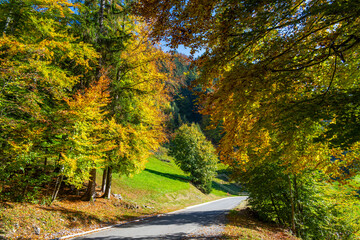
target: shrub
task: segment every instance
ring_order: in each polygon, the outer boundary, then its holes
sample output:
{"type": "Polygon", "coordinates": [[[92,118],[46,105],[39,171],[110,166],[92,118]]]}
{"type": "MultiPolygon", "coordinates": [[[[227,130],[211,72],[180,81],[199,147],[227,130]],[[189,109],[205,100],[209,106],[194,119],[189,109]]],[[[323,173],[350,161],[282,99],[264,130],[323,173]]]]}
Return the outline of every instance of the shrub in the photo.
{"type": "Polygon", "coordinates": [[[216,172],[216,167],[218,160],[215,149],[210,141],[209,142],[201,131],[199,126],[194,123],[190,125],[185,124],[175,131],[175,136],[171,142],[169,154],[174,157],[177,165],[185,172],[190,174],[191,181],[198,189],[207,194],[211,192],[211,184],[216,172]]]}

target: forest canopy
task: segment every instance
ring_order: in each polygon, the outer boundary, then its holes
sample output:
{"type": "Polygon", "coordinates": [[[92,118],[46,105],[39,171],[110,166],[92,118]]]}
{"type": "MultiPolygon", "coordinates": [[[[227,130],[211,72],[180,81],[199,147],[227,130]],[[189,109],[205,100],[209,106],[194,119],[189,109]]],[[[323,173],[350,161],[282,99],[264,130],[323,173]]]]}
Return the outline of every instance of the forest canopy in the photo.
{"type": "Polygon", "coordinates": [[[194,85],[200,85],[205,89],[213,89],[202,95],[203,113],[210,114],[214,123],[223,123],[225,134],[220,145],[220,152],[224,161],[241,163],[247,161],[250,150],[259,151],[269,145],[269,134],[275,131],[278,138],[291,144],[300,132],[311,135],[312,143],[326,142],[324,147],[339,151],[333,155],[339,156],[344,151],[355,151],[359,137],[357,130],[357,118],[359,90],[359,35],[359,1],[204,1],[192,0],[183,2],[171,1],[144,0],[136,3],[136,11],[147,19],[153,26],[152,36],[156,39],[166,39],[173,48],[181,44],[196,50],[201,48],[207,51],[194,62],[200,68],[200,75],[194,85]],[[324,130],[314,130],[320,128],[324,130]]]}
{"type": "MultiPolygon", "coordinates": [[[[192,63],[201,71],[193,86],[201,86],[200,101],[203,114],[209,115],[214,127],[220,124],[224,130],[218,148],[221,160],[232,167],[235,179],[247,184],[253,206],[270,219],[274,219],[278,222],[286,222],[297,235],[306,238],[336,239],[336,231],[346,232],[359,222],[355,218],[345,220],[354,224],[347,230],[340,230],[335,226],[340,220],[335,220],[327,232],[311,232],[314,226],[321,229],[324,219],[309,221],[306,211],[315,211],[321,209],[307,204],[310,198],[330,203],[330,199],[322,200],[331,190],[322,187],[330,182],[341,182],[349,187],[351,193],[342,191],[343,196],[357,195],[358,185],[356,179],[359,169],[359,114],[360,80],[359,76],[360,6],[358,1],[315,1],[289,0],[267,1],[242,1],[220,0],[210,1],[194,0],[184,1],[140,0],[135,3],[135,11],[153,26],[152,36],[154,40],[164,39],[175,49],[181,44],[195,51],[203,49],[205,53],[192,63]],[[305,179],[312,179],[310,185],[322,185],[315,192],[311,192],[305,179]],[[277,181],[275,186],[270,184],[272,176],[277,181]],[[266,194],[263,189],[274,189],[266,194]],[[314,177],[320,172],[323,177],[314,177]]],[[[340,206],[347,200],[338,198],[338,202],[328,206],[340,206]]],[[[342,209],[332,215],[343,220],[342,209]]]]}

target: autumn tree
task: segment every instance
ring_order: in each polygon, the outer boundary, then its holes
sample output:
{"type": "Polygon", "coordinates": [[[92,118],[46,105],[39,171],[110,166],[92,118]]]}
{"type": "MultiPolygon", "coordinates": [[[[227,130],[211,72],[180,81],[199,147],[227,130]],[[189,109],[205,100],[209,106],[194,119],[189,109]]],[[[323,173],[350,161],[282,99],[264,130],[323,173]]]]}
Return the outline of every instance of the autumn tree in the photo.
{"type": "MultiPolygon", "coordinates": [[[[154,25],[153,38],[168,40],[170,45],[176,48],[181,43],[195,51],[201,48],[205,50],[204,54],[195,61],[200,71],[200,76],[195,84],[211,90],[202,95],[203,113],[210,115],[214,125],[222,124],[224,131],[219,147],[222,161],[233,166],[238,174],[249,168],[254,169],[253,174],[264,174],[255,170],[266,164],[276,163],[281,158],[281,164],[288,164],[288,169],[293,169],[292,176],[304,173],[307,169],[321,172],[330,176],[332,181],[346,178],[350,181],[358,169],[358,144],[357,121],[359,89],[358,85],[359,43],[359,1],[234,1],[220,0],[207,2],[195,0],[183,1],[142,0],[136,3],[137,13],[143,16],[154,25]],[[273,148],[274,141],[283,148],[273,148]],[[330,161],[332,155],[336,160],[330,161]],[[311,153],[315,148],[316,154],[311,153]],[[344,168],[348,173],[344,174],[344,168]]],[[[291,223],[292,227],[296,232],[295,224],[291,223]]],[[[284,171],[280,167],[275,171],[284,171]]]]}
{"type": "MultiPolygon", "coordinates": [[[[19,192],[14,198],[25,199],[29,189],[36,191],[41,184],[49,183],[57,177],[52,199],[56,198],[63,179],[78,188],[82,187],[84,182],[90,180],[84,198],[89,200],[94,198],[96,179],[96,169],[107,167],[106,177],[111,184],[111,169],[126,174],[137,172],[142,169],[151,150],[155,150],[164,139],[163,123],[165,116],[162,111],[167,107],[169,99],[167,93],[168,74],[161,72],[160,62],[165,63],[169,58],[147,39],[149,27],[129,15],[129,3],[122,1],[28,1],[20,2],[16,1],[8,1],[0,4],[0,28],[3,34],[0,40],[1,82],[0,104],[2,108],[0,116],[1,136],[0,140],[2,161],[1,170],[1,189],[17,184],[19,192]]],[[[107,184],[106,195],[110,194],[110,184],[107,184]]]]}
{"type": "MultiPolygon", "coordinates": [[[[202,48],[207,51],[194,62],[200,67],[200,76],[194,84],[201,84],[204,89],[211,88],[202,96],[203,113],[210,115],[215,125],[221,123],[225,133],[220,143],[221,158],[226,162],[238,161],[247,162],[248,148],[266,147],[269,134],[274,130],[286,137],[297,132],[299,126],[322,124],[324,131],[319,140],[329,140],[333,143],[334,151],[357,151],[356,119],[358,91],[358,74],[357,67],[359,59],[357,55],[359,39],[357,35],[358,1],[334,2],[304,1],[274,1],[270,3],[264,2],[242,1],[238,2],[224,1],[203,2],[194,0],[185,2],[169,1],[144,1],[136,3],[138,13],[145,17],[154,24],[153,36],[157,39],[169,39],[171,46],[176,47],[181,43],[195,50],[202,48]],[[345,125],[349,128],[345,131],[341,130],[345,125]]],[[[355,165],[356,158],[347,158],[347,166],[355,165]]]]}
{"type": "Polygon", "coordinates": [[[108,155],[107,164],[107,180],[105,192],[105,197],[110,197],[111,177],[112,170],[123,174],[133,174],[143,170],[148,158],[160,145],[165,139],[165,131],[164,127],[165,115],[163,111],[168,107],[169,98],[167,84],[171,80],[168,73],[160,71],[161,67],[159,64],[169,60],[169,56],[154,46],[148,39],[148,32],[150,27],[138,21],[137,26],[132,29],[132,38],[125,44],[125,48],[119,56],[118,61],[113,67],[113,79],[110,90],[111,101],[107,108],[109,112],[108,116],[112,119],[109,130],[116,146],[108,155]]]}
{"type": "MultiPolygon", "coordinates": [[[[97,83],[91,84],[89,88],[85,89],[84,92],[80,91],[73,97],[65,99],[69,107],[63,113],[67,119],[67,134],[66,149],[61,153],[62,158],[60,162],[64,168],[63,173],[67,178],[67,182],[72,184],[79,189],[87,179],[91,179],[88,173],[93,174],[91,170],[101,168],[106,158],[106,152],[111,151],[115,146],[114,142],[107,135],[107,129],[109,125],[105,118],[106,114],[105,107],[110,102],[108,89],[109,85],[109,80],[106,76],[102,76],[97,83]]],[[[94,189],[89,190],[93,195],[95,192],[95,184],[90,184],[94,189]]],[[[90,199],[95,197],[91,195],[90,199]]]]}
{"type": "Polygon", "coordinates": [[[0,49],[1,73],[0,77],[1,91],[0,96],[1,114],[0,118],[1,138],[0,137],[2,163],[1,168],[1,174],[2,184],[7,185],[18,186],[13,196],[22,199],[27,198],[30,189],[34,191],[43,183],[49,181],[49,175],[43,173],[45,165],[57,163],[62,147],[61,128],[62,120],[56,113],[65,107],[63,98],[68,96],[69,91],[81,79],[81,73],[91,70],[90,65],[96,60],[97,54],[91,46],[78,40],[69,30],[69,24],[73,19],[72,4],[67,1],[34,1],[30,0],[21,2],[15,1],[8,1],[0,3],[0,27],[2,34],[0,41],[0,49]]]}
{"type": "MultiPolygon", "coordinates": [[[[99,1],[75,1],[77,8],[76,20],[73,24],[72,32],[77,35],[85,42],[91,44],[97,51],[99,58],[92,71],[86,72],[81,80],[77,85],[77,89],[83,90],[94,83],[99,81],[105,70],[107,76],[110,80],[108,87],[111,94],[110,89],[115,81],[117,81],[115,68],[119,61],[120,56],[125,47],[125,42],[129,39],[131,30],[134,23],[129,17],[128,4],[122,1],[109,1],[101,0],[99,1]]],[[[91,169],[90,179],[87,190],[84,196],[84,199],[91,199],[95,195],[96,173],[96,168],[91,169]]]]}
{"type": "MultiPolygon", "coordinates": [[[[183,44],[195,50],[202,48],[207,51],[196,61],[201,70],[200,79],[195,83],[214,90],[203,95],[204,113],[210,114],[214,122],[223,122],[225,133],[221,150],[224,157],[231,161],[246,156],[246,144],[260,144],[267,130],[276,128],[280,131],[292,131],[303,121],[316,122],[338,118],[345,119],[344,115],[352,112],[340,110],[346,108],[350,110],[354,105],[358,90],[357,86],[358,72],[356,67],[358,63],[357,50],[359,46],[358,27],[358,1],[339,2],[299,1],[274,1],[270,3],[264,2],[242,1],[238,2],[222,1],[201,2],[196,0],[183,2],[154,0],[150,1],[144,0],[136,3],[138,13],[154,24],[153,36],[157,39],[168,39],[173,47],[183,44]],[[237,152],[237,157],[230,153],[235,149],[245,149],[237,152]]],[[[343,132],[338,130],[336,137],[342,136],[343,132]]]]}

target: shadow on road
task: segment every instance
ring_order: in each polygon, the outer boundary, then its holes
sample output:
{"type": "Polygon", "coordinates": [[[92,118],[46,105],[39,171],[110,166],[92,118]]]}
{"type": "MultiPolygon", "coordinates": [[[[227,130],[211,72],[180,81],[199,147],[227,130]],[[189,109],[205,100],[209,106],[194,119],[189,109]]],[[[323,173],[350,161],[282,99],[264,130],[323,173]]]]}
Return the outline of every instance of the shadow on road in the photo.
{"type": "Polygon", "coordinates": [[[132,223],[124,225],[118,226],[118,228],[130,228],[135,225],[139,226],[156,225],[182,225],[190,223],[195,223],[200,226],[206,226],[211,225],[216,222],[219,215],[224,215],[229,211],[199,211],[201,212],[193,211],[186,211],[188,212],[183,212],[171,214],[156,216],[145,220],[138,223],[132,223]]]}
{"type": "Polygon", "coordinates": [[[203,211],[199,212],[195,211],[187,211],[183,212],[153,217],[142,221],[119,226],[115,226],[112,230],[118,231],[119,236],[113,236],[116,234],[105,231],[103,233],[104,237],[88,237],[76,238],[86,240],[95,239],[103,240],[128,239],[130,240],[135,239],[139,240],[140,239],[217,239],[220,237],[214,237],[208,238],[192,236],[194,237],[189,237],[185,236],[189,233],[181,232],[184,230],[175,231],[172,234],[162,235],[154,231],[151,235],[145,236],[139,236],[142,232],[142,228],[150,227],[154,227],[155,230],[157,227],[162,226],[175,229],[176,227],[186,225],[190,225],[190,228],[212,226],[219,223],[219,216],[224,215],[228,211],[203,211]],[[125,233],[127,229],[131,228],[136,228],[139,235],[134,237],[123,236],[118,230],[123,229],[125,233]]]}
{"type": "MultiPolygon", "coordinates": [[[[151,240],[158,240],[156,239],[165,240],[202,240],[213,239],[213,240],[217,239],[221,239],[222,236],[208,237],[184,237],[184,235],[182,234],[177,234],[173,235],[169,235],[160,237],[150,237],[142,238],[144,237],[136,238],[132,238],[124,237],[124,238],[117,236],[112,236],[96,238],[96,239],[103,240],[126,240],[124,239],[133,240],[146,240],[144,239],[151,240]]],[[[86,237],[85,239],[87,239],[86,237]]],[[[91,239],[90,237],[89,239],[91,239]]]]}
{"type": "MultiPolygon", "coordinates": [[[[96,239],[101,240],[126,240],[124,239],[131,240],[158,240],[156,239],[165,240],[188,240],[192,239],[197,240],[204,240],[211,239],[216,240],[214,239],[219,239],[221,238],[220,234],[219,236],[209,237],[188,237],[187,238],[186,233],[176,233],[178,234],[174,234],[157,237],[145,237],[133,238],[116,236],[98,237],[96,239]]],[[[96,238],[82,238],[87,240],[91,239],[95,239],[96,238]]]]}

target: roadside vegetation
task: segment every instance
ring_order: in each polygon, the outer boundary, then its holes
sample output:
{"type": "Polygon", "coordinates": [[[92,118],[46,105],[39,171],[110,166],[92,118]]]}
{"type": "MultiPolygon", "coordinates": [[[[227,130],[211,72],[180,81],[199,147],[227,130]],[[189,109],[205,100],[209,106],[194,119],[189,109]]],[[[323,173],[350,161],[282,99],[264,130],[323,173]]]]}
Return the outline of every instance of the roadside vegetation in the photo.
{"type": "MultiPolygon", "coordinates": [[[[45,199],[32,203],[24,203],[4,202],[0,203],[0,218],[2,232],[0,236],[5,236],[10,239],[24,239],[24,235],[30,239],[51,239],[92,229],[125,222],[134,219],[177,210],[192,205],[209,201],[226,196],[233,196],[226,191],[231,183],[215,178],[216,189],[213,193],[208,195],[204,194],[190,183],[190,178],[174,163],[173,159],[165,155],[157,155],[158,158],[150,158],[144,171],[132,177],[122,176],[114,174],[113,179],[113,194],[110,200],[102,198],[96,198],[95,202],[82,201],[80,196],[67,185],[59,194],[59,199],[50,205],[45,199]]],[[[231,188],[234,194],[240,194],[242,189],[234,184],[231,188]]],[[[102,194],[100,180],[96,191],[98,195],[102,194]]]]}
{"type": "Polygon", "coordinates": [[[247,201],[243,201],[238,207],[233,210],[231,210],[227,217],[228,222],[225,227],[222,238],[223,239],[253,240],[296,240],[301,239],[292,235],[290,231],[283,226],[278,225],[274,222],[265,222],[260,220],[257,212],[250,208],[247,201]]]}
{"type": "Polygon", "coordinates": [[[194,124],[188,125],[184,124],[177,129],[174,134],[175,134],[170,144],[169,155],[173,156],[177,165],[185,172],[190,174],[191,182],[204,193],[209,194],[212,189],[212,181],[215,175],[217,164],[219,160],[214,147],[210,141],[206,139],[205,135],[201,132],[200,126],[194,124]]]}

